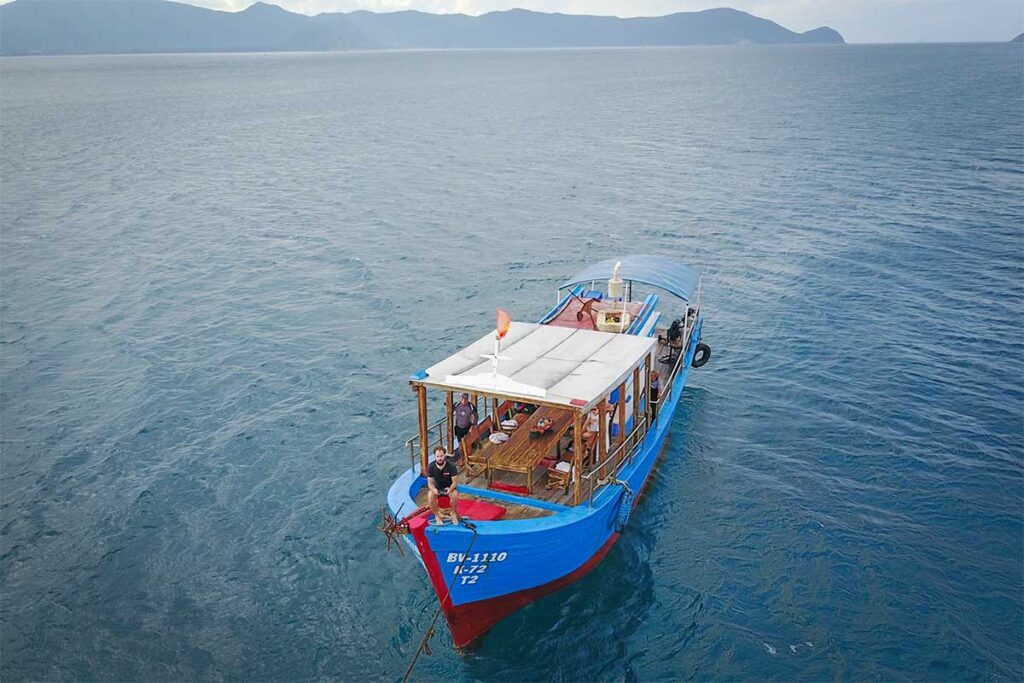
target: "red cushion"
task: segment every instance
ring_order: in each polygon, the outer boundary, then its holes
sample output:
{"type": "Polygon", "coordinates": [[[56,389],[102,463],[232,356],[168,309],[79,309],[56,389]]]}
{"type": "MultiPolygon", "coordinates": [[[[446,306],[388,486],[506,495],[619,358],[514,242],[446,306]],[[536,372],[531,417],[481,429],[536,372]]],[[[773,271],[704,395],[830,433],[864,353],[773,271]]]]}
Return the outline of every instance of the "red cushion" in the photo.
{"type": "Polygon", "coordinates": [[[546,468],[550,468],[554,466],[557,461],[552,458],[543,458],[538,464],[538,466],[546,468]]]}
{"type": "Polygon", "coordinates": [[[505,484],[500,482],[494,482],[489,485],[490,489],[498,490],[525,495],[529,495],[530,491],[526,486],[505,484]]]}
{"type": "Polygon", "coordinates": [[[466,517],[473,520],[484,521],[492,521],[500,519],[505,515],[507,508],[479,500],[460,500],[458,507],[458,512],[461,517],[466,517]]]}
{"type": "MultiPolygon", "coordinates": [[[[508,510],[504,507],[479,500],[471,500],[461,499],[458,505],[458,515],[462,517],[478,521],[494,521],[502,518],[508,510]]],[[[439,497],[439,507],[446,508],[451,504],[447,496],[439,497]]],[[[425,519],[431,515],[431,511],[427,510],[417,515],[416,519],[425,519]]]]}

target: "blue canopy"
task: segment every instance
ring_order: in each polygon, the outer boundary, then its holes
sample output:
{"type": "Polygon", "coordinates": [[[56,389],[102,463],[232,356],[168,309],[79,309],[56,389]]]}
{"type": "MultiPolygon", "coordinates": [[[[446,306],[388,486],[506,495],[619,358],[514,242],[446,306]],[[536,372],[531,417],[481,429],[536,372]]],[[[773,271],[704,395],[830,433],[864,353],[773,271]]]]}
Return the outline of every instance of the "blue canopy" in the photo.
{"type": "Polygon", "coordinates": [[[625,281],[634,281],[662,289],[689,303],[698,281],[698,270],[664,257],[645,255],[632,255],[618,258],[613,258],[591,265],[568,281],[562,284],[560,288],[571,287],[581,283],[588,283],[592,281],[606,281],[611,278],[615,264],[621,260],[620,277],[625,281]]]}

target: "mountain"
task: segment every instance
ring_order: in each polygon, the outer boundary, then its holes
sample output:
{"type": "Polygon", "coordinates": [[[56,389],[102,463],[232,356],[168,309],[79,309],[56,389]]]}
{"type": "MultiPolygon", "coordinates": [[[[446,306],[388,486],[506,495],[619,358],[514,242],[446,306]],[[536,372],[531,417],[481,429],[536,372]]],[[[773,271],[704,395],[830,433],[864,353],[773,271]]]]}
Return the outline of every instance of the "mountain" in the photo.
{"type": "Polygon", "coordinates": [[[165,52],[221,52],[362,49],[580,47],[757,44],[842,44],[842,35],[827,26],[798,34],[771,21],[732,9],[717,9],[655,17],[628,18],[540,13],[518,9],[475,16],[457,14],[439,15],[415,11],[326,13],[309,18],[260,1],[240,12],[217,11],[165,0],[20,0],[0,6],[0,54],[55,54],[165,52]]]}
{"type": "Polygon", "coordinates": [[[736,10],[724,8],[654,17],[629,18],[541,13],[518,9],[490,13],[477,17],[462,15],[437,15],[414,11],[405,11],[383,14],[359,10],[345,16],[372,41],[391,48],[464,48],[666,46],[679,45],[844,43],[842,36],[832,29],[823,27],[800,35],[773,22],[736,10]]]}
{"type": "Polygon", "coordinates": [[[1010,43],[1011,42],[1018,43],[1024,42],[1024,33],[1022,33],[1011,39],[1010,43]]]}
{"type": "Polygon", "coordinates": [[[297,50],[322,50],[373,47],[365,37],[339,14],[320,21],[260,2],[238,13],[216,11],[164,0],[17,0],[0,8],[0,54],[45,54],[163,52],[231,52],[297,50]]]}

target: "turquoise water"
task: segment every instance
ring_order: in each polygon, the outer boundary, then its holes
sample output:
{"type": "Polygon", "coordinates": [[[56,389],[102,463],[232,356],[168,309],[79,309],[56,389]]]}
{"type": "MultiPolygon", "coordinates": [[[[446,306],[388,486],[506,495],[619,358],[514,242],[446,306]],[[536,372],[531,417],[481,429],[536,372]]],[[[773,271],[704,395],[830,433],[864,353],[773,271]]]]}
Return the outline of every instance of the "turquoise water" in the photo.
{"type": "Polygon", "coordinates": [[[668,679],[1019,680],[1024,676],[1024,89],[1021,45],[667,49],[38,58],[0,59],[0,407],[2,414],[0,669],[4,679],[272,680],[399,679],[437,602],[417,562],[387,553],[375,527],[387,487],[406,461],[400,445],[416,428],[408,375],[491,328],[497,305],[531,321],[552,305],[555,283],[592,261],[621,253],[659,253],[704,267],[705,335],[715,357],[692,376],[661,465],[621,540],[592,575],[503,621],[472,654],[453,653],[443,627],[417,670],[422,679],[647,681],[668,679]]]}

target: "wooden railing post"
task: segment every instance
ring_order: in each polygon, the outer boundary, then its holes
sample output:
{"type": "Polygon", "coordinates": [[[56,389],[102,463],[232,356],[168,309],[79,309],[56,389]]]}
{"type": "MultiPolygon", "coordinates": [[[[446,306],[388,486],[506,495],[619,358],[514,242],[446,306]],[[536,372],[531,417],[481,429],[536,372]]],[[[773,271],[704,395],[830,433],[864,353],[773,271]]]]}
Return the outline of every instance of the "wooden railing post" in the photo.
{"type": "Polygon", "coordinates": [[[421,476],[427,476],[428,452],[429,447],[427,429],[427,411],[426,388],[420,384],[417,388],[418,418],[419,426],[421,476]]]}

